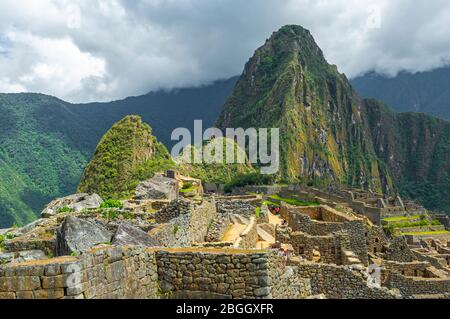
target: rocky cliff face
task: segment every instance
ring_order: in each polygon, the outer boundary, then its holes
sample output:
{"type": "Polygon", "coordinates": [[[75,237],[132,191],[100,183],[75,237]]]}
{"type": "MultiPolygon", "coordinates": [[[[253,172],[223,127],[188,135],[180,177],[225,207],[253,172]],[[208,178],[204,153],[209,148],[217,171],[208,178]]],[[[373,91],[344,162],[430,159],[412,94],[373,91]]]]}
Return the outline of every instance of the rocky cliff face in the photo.
{"type": "Polygon", "coordinates": [[[403,195],[416,199],[431,209],[450,210],[449,196],[450,182],[450,123],[429,116],[416,114],[396,114],[380,102],[361,98],[356,94],[345,75],[339,73],[336,67],[327,63],[322,52],[308,31],[298,26],[285,26],[272,35],[247,63],[232,95],[226,103],[217,123],[220,128],[233,127],[279,127],[281,134],[281,171],[277,179],[309,184],[321,187],[334,186],[345,186],[369,188],[375,191],[393,192],[400,190],[403,195]]]}
{"type": "Polygon", "coordinates": [[[144,123],[139,116],[127,116],[112,127],[105,135],[100,142],[91,161],[86,168],[78,188],[79,192],[84,193],[96,193],[105,198],[125,198],[131,196],[139,181],[149,177],[158,170],[170,167],[172,163],[170,156],[166,148],[156,140],[156,139],[151,133],[151,127],[144,123]]]}
{"type": "Polygon", "coordinates": [[[370,138],[366,116],[362,110],[363,102],[354,92],[345,75],[340,74],[335,66],[328,64],[309,31],[297,26],[286,26],[273,34],[248,62],[234,92],[227,102],[217,123],[219,127],[279,127],[281,135],[281,167],[280,178],[284,180],[304,182],[318,186],[344,185],[371,188],[376,191],[393,189],[389,172],[380,166],[370,138]]]}
{"type": "Polygon", "coordinates": [[[366,100],[365,102],[373,144],[379,158],[391,171],[400,191],[404,196],[416,199],[428,208],[450,212],[450,122],[434,118],[423,114],[405,113],[397,114],[391,111],[379,102],[372,100],[366,100]]]}

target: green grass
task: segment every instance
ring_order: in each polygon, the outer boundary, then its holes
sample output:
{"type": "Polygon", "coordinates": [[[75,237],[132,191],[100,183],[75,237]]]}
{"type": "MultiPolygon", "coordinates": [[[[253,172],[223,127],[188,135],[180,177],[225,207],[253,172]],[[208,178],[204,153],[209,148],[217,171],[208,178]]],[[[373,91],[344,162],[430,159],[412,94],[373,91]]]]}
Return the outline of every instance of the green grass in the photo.
{"type": "Polygon", "coordinates": [[[412,232],[400,233],[403,235],[437,235],[441,235],[446,234],[450,235],[450,231],[425,231],[423,232],[412,232]]]}
{"type": "Polygon", "coordinates": [[[58,209],[58,213],[67,213],[74,212],[74,209],[67,206],[63,207],[62,207],[58,209]]]}
{"type": "Polygon", "coordinates": [[[432,221],[426,220],[420,220],[422,221],[414,222],[398,222],[390,224],[388,227],[395,229],[400,229],[404,228],[417,227],[436,226],[440,226],[443,225],[438,221],[436,220],[432,221]]]}
{"type": "Polygon", "coordinates": [[[284,202],[291,205],[296,206],[318,206],[321,204],[320,203],[312,201],[303,201],[298,199],[292,198],[284,198],[278,195],[272,195],[268,198],[277,201],[284,202]]]}
{"type": "Polygon", "coordinates": [[[181,193],[186,194],[191,192],[195,190],[195,187],[192,183],[188,182],[186,183],[184,183],[182,189],[180,191],[181,193]]]}
{"type": "Polygon", "coordinates": [[[279,203],[274,202],[269,200],[264,200],[262,204],[264,205],[271,206],[279,206],[279,203]]]}
{"type": "Polygon", "coordinates": [[[411,216],[399,216],[391,217],[383,219],[383,221],[390,223],[393,222],[397,222],[408,221],[418,219],[419,219],[424,215],[415,215],[411,216]]]}

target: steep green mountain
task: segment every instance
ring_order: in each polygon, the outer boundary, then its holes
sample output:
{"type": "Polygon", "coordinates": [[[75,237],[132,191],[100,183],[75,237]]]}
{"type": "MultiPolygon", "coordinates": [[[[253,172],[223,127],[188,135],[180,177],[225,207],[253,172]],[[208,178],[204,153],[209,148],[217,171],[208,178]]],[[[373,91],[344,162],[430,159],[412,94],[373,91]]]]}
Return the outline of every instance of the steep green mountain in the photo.
{"type": "Polygon", "coordinates": [[[279,127],[281,136],[281,169],[280,180],[297,181],[318,186],[341,185],[364,187],[369,187],[377,191],[384,189],[392,190],[394,186],[387,170],[378,160],[371,141],[366,117],[362,110],[362,101],[353,91],[345,75],[339,73],[336,67],[328,64],[309,31],[297,26],[285,26],[274,34],[255,54],[246,65],[233,93],[226,103],[217,124],[220,128],[233,127],[279,127]]]}
{"type": "Polygon", "coordinates": [[[219,127],[280,127],[281,170],[278,179],[320,186],[357,186],[390,192],[399,191],[432,209],[449,210],[450,170],[450,122],[420,114],[396,114],[380,102],[360,98],[355,92],[346,77],[338,72],[336,67],[328,64],[309,31],[297,26],[285,26],[275,33],[255,54],[246,65],[233,93],[226,103],[217,123],[219,127]]]}
{"type": "Polygon", "coordinates": [[[445,119],[450,120],[450,67],[445,67],[430,71],[414,73],[401,72],[396,77],[386,77],[372,72],[356,78],[352,79],[351,82],[356,91],[363,96],[370,98],[375,98],[381,100],[392,107],[398,112],[418,112],[430,114],[445,119]]]}
{"type": "Polygon", "coordinates": [[[429,209],[450,212],[450,122],[432,117],[424,114],[410,113],[404,113],[396,114],[379,102],[372,100],[366,100],[366,109],[369,119],[369,124],[374,145],[380,159],[388,165],[393,175],[401,194],[406,197],[416,199],[429,209]]]}
{"type": "Polygon", "coordinates": [[[53,97],[39,94],[0,94],[0,181],[0,228],[10,226],[15,223],[19,225],[32,221],[42,209],[44,205],[54,198],[74,193],[84,169],[91,157],[100,139],[113,124],[129,114],[141,115],[154,129],[153,133],[169,147],[171,145],[170,136],[173,129],[179,127],[192,127],[194,119],[203,119],[205,126],[211,126],[217,117],[226,98],[231,92],[237,79],[233,78],[225,81],[218,81],[205,87],[180,89],[167,92],[161,91],[108,103],[70,104],[53,97]]]}
{"type": "Polygon", "coordinates": [[[174,164],[166,148],[152,135],[152,131],[149,125],[142,122],[142,119],[138,116],[127,116],[116,124],[104,135],[96,149],[93,158],[87,166],[84,172],[78,188],[78,192],[83,193],[98,193],[102,198],[122,199],[131,197],[139,181],[147,177],[151,177],[155,172],[173,167],[174,164]]]}
{"type": "Polygon", "coordinates": [[[66,103],[55,98],[37,94],[0,94],[0,111],[2,115],[0,119],[0,226],[10,226],[14,223],[23,224],[35,219],[36,215],[47,202],[57,196],[70,192],[75,189],[84,166],[95,143],[90,139],[91,129],[85,126],[83,119],[68,108],[66,103]]]}

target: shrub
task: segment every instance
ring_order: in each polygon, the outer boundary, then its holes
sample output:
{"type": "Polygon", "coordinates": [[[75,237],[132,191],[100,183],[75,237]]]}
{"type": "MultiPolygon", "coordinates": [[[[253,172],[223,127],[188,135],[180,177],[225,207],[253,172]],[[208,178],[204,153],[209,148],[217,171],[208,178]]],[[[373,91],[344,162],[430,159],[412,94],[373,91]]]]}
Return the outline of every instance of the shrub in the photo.
{"type": "Polygon", "coordinates": [[[15,236],[11,233],[7,233],[5,236],[7,240],[10,240],[15,238],[15,236]]]}
{"type": "Polygon", "coordinates": [[[124,205],[123,204],[120,200],[118,200],[108,199],[101,204],[100,208],[115,208],[122,209],[124,205]]]}
{"type": "Polygon", "coordinates": [[[255,210],[255,214],[257,218],[260,218],[261,214],[261,208],[259,207],[258,206],[255,210]]]}
{"type": "Polygon", "coordinates": [[[63,207],[62,207],[58,209],[58,213],[67,213],[74,212],[74,209],[67,206],[63,207]]]}

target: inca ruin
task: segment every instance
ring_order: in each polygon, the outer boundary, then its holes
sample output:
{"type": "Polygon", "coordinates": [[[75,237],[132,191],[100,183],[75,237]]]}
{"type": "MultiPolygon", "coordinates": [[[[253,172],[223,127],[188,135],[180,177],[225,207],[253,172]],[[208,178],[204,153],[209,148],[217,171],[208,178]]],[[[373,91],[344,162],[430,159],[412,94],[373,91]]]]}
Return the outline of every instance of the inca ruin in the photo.
{"type": "Polygon", "coordinates": [[[78,194],[53,201],[44,210],[40,219],[26,227],[1,230],[0,279],[0,298],[17,299],[49,299],[182,298],[193,299],[270,298],[295,299],[358,298],[377,299],[450,298],[450,233],[448,217],[432,214],[416,204],[359,190],[326,191],[293,185],[277,186],[251,186],[236,188],[228,195],[216,191],[221,185],[208,185],[197,179],[182,176],[175,171],[167,171],[140,184],[137,188],[135,199],[113,203],[101,199],[98,195],[78,194]]]}

